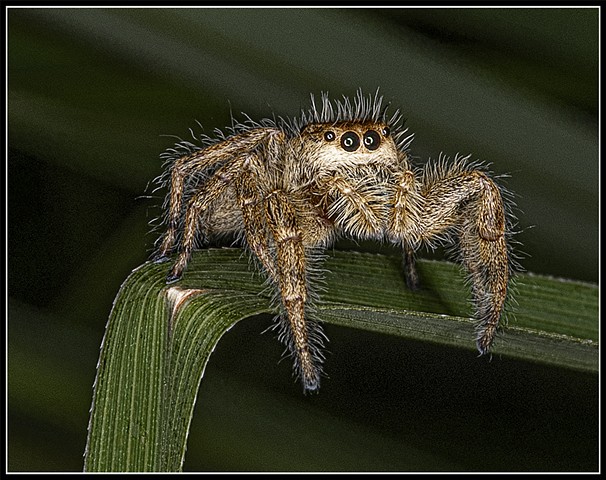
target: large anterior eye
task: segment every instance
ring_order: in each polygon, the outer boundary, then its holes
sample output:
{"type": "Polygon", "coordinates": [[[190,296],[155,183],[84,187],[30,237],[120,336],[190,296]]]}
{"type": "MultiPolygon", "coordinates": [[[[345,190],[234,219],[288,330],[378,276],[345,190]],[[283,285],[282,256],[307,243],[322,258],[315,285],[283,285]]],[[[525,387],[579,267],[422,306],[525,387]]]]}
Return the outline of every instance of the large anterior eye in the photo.
{"type": "Polygon", "coordinates": [[[381,140],[379,133],[373,130],[368,130],[370,131],[365,132],[363,141],[367,149],[371,150],[375,150],[379,147],[381,140]]]}
{"type": "Polygon", "coordinates": [[[341,137],[341,147],[345,150],[349,152],[353,152],[353,151],[357,150],[360,144],[360,138],[355,132],[351,131],[346,131],[341,137]]]}

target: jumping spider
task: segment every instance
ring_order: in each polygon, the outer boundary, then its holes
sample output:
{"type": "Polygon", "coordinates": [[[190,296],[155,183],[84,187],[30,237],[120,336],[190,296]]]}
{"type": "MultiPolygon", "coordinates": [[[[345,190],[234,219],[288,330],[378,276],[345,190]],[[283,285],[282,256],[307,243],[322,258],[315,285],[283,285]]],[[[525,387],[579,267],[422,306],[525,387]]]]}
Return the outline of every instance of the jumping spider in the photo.
{"type": "Polygon", "coordinates": [[[315,282],[311,273],[317,270],[318,254],[339,238],[387,240],[402,248],[405,279],[413,290],[418,284],[413,253],[421,247],[449,243],[458,247],[459,259],[468,272],[478,322],[476,344],[481,355],[490,351],[503,312],[510,279],[511,261],[508,243],[510,227],[501,189],[481,166],[458,156],[450,165],[443,158],[420,169],[412,167],[408,149],[413,135],[408,135],[398,112],[388,117],[379,95],[366,97],[359,90],[354,100],[332,101],[323,93],[319,110],[312,97],[312,108],[294,120],[277,119],[233,124],[228,136],[217,130],[217,138],[202,137],[202,147],[181,141],[165,153],[168,167],[159,182],[169,187],[165,203],[167,229],[154,256],[156,262],[168,261],[174,250],[178,255],[168,274],[167,284],[180,280],[198,240],[229,233],[240,237],[261,266],[270,284],[275,287],[280,311],[281,338],[294,358],[294,372],[301,380],[305,392],[319,389],[323,359],[323,333],[312,315],[315,282]]]}

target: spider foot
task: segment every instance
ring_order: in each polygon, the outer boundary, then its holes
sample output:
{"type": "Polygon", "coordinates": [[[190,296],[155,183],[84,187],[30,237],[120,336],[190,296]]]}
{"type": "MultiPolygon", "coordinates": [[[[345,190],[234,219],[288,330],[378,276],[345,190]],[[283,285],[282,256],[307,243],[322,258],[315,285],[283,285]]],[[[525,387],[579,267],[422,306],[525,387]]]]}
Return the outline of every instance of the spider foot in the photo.
{"type": "Polygon", "coordinates": [[[407,288],[411,291],[415,292],[420,290],[421,286],[420,285],[420,281],[416,272],[415,270],[414,274],[409,274],[411,273],[406,274],[405,277],[407,288]]]}
{"type": "Polygon", "coordinates": [[[152,262],[156,264],[166,263],[166,262],[170,261],[170,257],[168,255],[164,254],[158,254],[153,257],[152,258],[152,262]]]}
{"type": "Polygon", "coordinates": [[[310,374],[303,375],[302,379],[303,389],[304,394],[311,394],[319,392],[320,384],[320,371],[321,370],[317,369],[310,374]]]}
{"type": "Polygon", "coordinates": [[[476,345],[479,352],[480,356],[485,355],[489,353],[495,337],[496,333],[496,329],[493,325],[489,325],[484,328],[480,333],[476,341],[476,345]]]}
{"type": "Polygon", "coordinates": [[[486,347],[482,345],[482,341],[481,340],[477,340],[476,343],[477,349],[479,353],[479,356],[483,356],[489,353],[489,347],[486,347]]]}
{"type": "Polygon", "coordinates": [[[168,274],[166,278],[166,284],[171,284],[176,282],[180,280],[182,276],[182,272],[175,272],[173,268],[168,274]]]}
{"type": "Polygon", "coordinates": [[[405,248],[402,259],[402,265],[405,279],[408,289],[412,291],[418,291],[420,288],[420,282],[418,273],[416,267],[416,262],[415,257],[414,250],[407,248],[405,248]]]}

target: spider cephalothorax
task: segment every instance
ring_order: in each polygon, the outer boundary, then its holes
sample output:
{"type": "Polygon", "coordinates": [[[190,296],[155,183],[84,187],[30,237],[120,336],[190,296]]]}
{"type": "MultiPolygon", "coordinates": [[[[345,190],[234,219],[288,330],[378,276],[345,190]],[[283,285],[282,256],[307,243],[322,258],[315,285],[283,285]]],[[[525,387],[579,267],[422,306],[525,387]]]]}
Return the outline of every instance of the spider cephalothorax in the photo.
{"type": "Polygon", "coordinates": [[[175,250],[178,255],[167,277],[168,284],[181,278],[199,238],[228,234],[239,236],[260,264],[271,285],[275,287],[279,304],[283,338],[294,358],[296,374],[301,378],[305,391],[318,390],[321,373],[323,335],[312,314],[315,263],[320,262],[318,253],[340,237],[387,240],[403,249],[405,275],[409,286],[414,289],[418,282],[414,262],[414,252],[422,246],[448,242],[458,247],[459,258],[468,271],[478,323],[477,348],[481,354],[487,353],[492,345],[502,315],[510,281],[509,227],[501,189],[482,168],[458,157],[449,165],[444,158],[419,170],[412,167],[407,149],[412,138],[403,126],[398,112],[388,118],[380,96],[366,97],[359,91],[353,102],[346,99],[332,102],[323,94],[319,110],[312,99],[312,108],[295,120],[267,120],[234,125],[228,135],[218,132],[217,138],[204,137],[202,147],[182,141],[166,153],[168,168],[161,180],[168,188],[165,219],[167,227],[155,256],[156,261],[166,261],[175,250]]]}

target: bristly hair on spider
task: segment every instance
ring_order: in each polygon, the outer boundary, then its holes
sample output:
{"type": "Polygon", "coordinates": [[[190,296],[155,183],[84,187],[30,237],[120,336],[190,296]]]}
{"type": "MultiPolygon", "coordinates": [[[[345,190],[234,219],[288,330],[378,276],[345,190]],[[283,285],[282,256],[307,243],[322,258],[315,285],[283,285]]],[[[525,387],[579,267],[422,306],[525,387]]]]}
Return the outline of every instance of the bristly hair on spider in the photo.
{"type": "Polygon", "coordinates": [[[322,252],[339,238],[389,241],[402,249],[405,281],[412,290],[419,286],[414,257],[421,247],[431,248],[437,244],[449,244],[468,273],[477,322],[476,346],[481,355],[489,352],[496,336],[510,292],[514,264],[511,243],[513,220],[509,207],[510,195],[483,166],[459,155],[450,163],[445,156],[419,167],[412,164],[409,148],[413,138],[405,126],[398,109],[390,115],[379,93],[366,96],[359,90],[353,99],[332,100],[323,92],[317,105],[312,94],[311,107],[292,119],[279,118],[234,122],[224,132],[216,129],[213,136],[201,135],[198,144],[181,140],[163,154],[164,173],[156,180],[167,192],[163,206],[165,231],[156,243],[154,262],[172,262],[167,275],[167,284],[181,279],[194,249],[203,247],[211,238],[238,237],[259,266],[274,294],[278,315],[279,337],[294,360],[294,374],[301,380],[304,392],[318,391],[322,374],[324,334],[314,312],[321,278],[322,252]]]}

